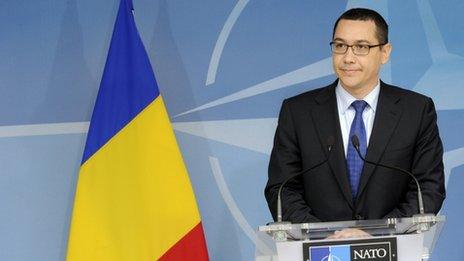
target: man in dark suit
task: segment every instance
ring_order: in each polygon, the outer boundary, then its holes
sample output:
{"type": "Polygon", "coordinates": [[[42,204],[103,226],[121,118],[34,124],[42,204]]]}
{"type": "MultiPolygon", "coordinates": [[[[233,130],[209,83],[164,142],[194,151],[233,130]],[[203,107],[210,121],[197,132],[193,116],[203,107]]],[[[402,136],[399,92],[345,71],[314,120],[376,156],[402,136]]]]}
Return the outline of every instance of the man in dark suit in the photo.
{"type": "Polygon", "coordinates": [[[357,154],[351,142],[351,136],[356,135],[359,139],[361,153],[370,161],[398,167],[412,172],[419,181],[423,194],[426,213],[438,213],[445,197],[443,163],[443,149],[437,128],[435,108],[431,99],[420,94],[383,83],[379,78],[379,72],[382,65],[388,62],[392,46],[388,41],[388,25],[378,13],[372,10],[359,8],[346,11],[335,23],[332,43],[333,67],[338,79],[329,86],[307,92],[285,100],[281,109],[269,166],[269,179],[264,192],[271,212],[276,220],[276,205],[278,188],[286,178],[323,161],[329,156],[327,163],[289,182],[282,191],[283,220],[295,223],[360,219],[379,219],[391,217],[407,217],[418,213],[417,188],[413,180],[405,174],[364,163],[357,154]],[[330,157],[327,150],[330,135],[335,139],[330,157]]]}

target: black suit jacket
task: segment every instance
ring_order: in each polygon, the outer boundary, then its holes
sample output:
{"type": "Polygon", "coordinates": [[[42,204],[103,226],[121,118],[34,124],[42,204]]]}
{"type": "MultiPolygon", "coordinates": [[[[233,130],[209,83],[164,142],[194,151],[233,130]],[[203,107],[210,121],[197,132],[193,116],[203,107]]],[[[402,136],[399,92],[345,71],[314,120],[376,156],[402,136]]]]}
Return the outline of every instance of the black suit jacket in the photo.
{"type": "MultiPolygon", "coordinates": [[[[327,138],[333,135],[335,142],[328,163],[291,181],[283,190],[283,219],[294,223],[359,219],[374,219],[411,216],[418,213],[416,185],[410,177],[398,172],[364,163],[357,199],[353,202],[348,179],[346,162],[339,120],[335,92],[337,81],[326,87],[310,91],[285,100],[281,109],[269,166],[269,179],[264,192],[271,212],[276,220],[276,203],[278,187],[286,178],[325,160],[327,156],[327,138]]],[[[436,122],[436,114],[432,99],[428,97],[380,82],[380,91],[375,118],[366,156],[368,160],[402,168],[411,171],[419,181],[423,192],[425,212],[437,214],[445,197],[443,165],[442,159],[443,149],[436,122]]]]}

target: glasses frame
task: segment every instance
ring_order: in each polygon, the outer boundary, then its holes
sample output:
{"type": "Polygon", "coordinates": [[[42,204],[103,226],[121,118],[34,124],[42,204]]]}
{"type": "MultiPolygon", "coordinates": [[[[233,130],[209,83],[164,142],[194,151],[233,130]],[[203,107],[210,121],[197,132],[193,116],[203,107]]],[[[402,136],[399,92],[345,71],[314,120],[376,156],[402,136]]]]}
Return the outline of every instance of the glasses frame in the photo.
{"type": "Polygon", "coordinates": [[[345,43],[335,42],[333,41],[328,44],[332,47],[331,48],[332,53],[337,54],[346,54],[348,50],[350,47],[353,53],[354,54],[360,56],[365,56],[369,54],[371,48],[380,47],[385,45],[389,43],[384,43],[375,45],[361,44],[357,44],[349,45],[345,43]],[[355,51],[354,46],[364,46],[369,47],[368,50],[366,54],[360,54],[355,51]],[[346,46],[346,48],[344,52],[343,53],[334,51],[333,44],[337,44],[336,43],[342,44],[346,46]]]}

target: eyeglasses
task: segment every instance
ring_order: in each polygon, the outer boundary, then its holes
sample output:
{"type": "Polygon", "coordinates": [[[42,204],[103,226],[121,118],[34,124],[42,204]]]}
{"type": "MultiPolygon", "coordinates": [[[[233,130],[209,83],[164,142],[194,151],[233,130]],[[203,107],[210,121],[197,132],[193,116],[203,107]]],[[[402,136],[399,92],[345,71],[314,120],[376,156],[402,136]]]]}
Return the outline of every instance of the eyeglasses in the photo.
{"type": "Polygon", "coordinates": [[[378,44],[377,45],[359,44],[349,45],[344,43],[336,42],[330,42],[331,49],[333,53],[338,54],[345,54],[347,51],[349,46],[350,47],[355,55],[368,55],[370,51],[371,48],[379,47],[387,44],[388,43],[378,44]]]}

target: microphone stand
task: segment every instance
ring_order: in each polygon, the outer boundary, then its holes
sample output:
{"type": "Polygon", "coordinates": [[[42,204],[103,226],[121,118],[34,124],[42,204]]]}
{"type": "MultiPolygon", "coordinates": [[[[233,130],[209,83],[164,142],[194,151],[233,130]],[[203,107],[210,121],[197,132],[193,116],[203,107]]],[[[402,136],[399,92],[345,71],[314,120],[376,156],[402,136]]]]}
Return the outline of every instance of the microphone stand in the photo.
{"type": "Polygon", "coordinates": [[[351,139],[352,144],[360,158],[365,162],[373,165],[383,167],[389,169],[395,170],[408,175],[413,179],[416,184],[417,188],[417,199],[418,203],[419,213],[412,216],[414,223],[418,225],[418,231],[422,232],[430,230],[431,219],[436,216],[433,214],[426,214],[424,210],[424,206],[422,192],[420,185],[416,177],[412,173],[408,171],[398,167],[385,165],[380,163],[376,163],[368,160],[363,157],[360,151],[360,146],[358,137],[354,134],[351,139]]]}
{"type": "Polygon", "coordinates": [[[309,172],[314,169],[324,164],[329,160],[334,143],[334,136],[329,136],[327,140],[328,155],[325,160],[319,163],[292,176],[287,178],[279,187],[277,199],[277,221],[269,224],[269,225],[278,226],[280,227],[278,231],[274,232],[273,238],[280,241],[286,240],[286,235],[285,231],[287,227],[292,223],[283,221],[282,214],[282,192],[283,188],[288,182],[296,177],[304,174],[309,172]]]}

